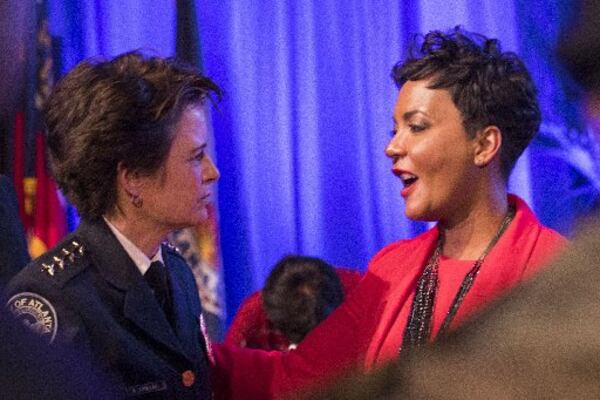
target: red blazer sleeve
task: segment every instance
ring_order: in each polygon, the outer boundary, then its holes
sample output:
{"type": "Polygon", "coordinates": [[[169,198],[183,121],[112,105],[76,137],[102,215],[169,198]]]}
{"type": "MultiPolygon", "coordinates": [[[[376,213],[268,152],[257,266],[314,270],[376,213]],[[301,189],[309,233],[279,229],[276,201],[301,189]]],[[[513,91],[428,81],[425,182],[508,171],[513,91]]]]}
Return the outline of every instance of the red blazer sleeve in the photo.
{"type": "Polygon", "coordinates": [[[344,292],[345,297],[356,287],[357,287],[362,278],[362,274],[358,271],[347,268],[336,268],[336,272],[339,278],[342,285],[344,292]]]}
{"type": "Polygon", "coordinates": [[[217,399],[258,399],[263,400],[275,398],[288,393],[326,383],[351,368],[358,366],[362,361],[370,334],[364,329],[362,322],[370,303],[376,297],[372,293],[381,293],[381,288],[377,286],[377,278],[368,274],[359,286],[346,297],[346,301],[304,339],[297,349],[289,352],[270,352],[235,347],[226,344],[214,346],[215,363],[213,371],[214,387],[217,399]]]}
{"type": "Polygon", "coordinates": [[[225,343],[237,346],[259,349],[286,351],[290,344],[288,339],[274,327],[267,317],[262,302],[262,293],[259,291],[251,295],[244,301],[234,319],[228,331],[225,339],[225,343]]]}

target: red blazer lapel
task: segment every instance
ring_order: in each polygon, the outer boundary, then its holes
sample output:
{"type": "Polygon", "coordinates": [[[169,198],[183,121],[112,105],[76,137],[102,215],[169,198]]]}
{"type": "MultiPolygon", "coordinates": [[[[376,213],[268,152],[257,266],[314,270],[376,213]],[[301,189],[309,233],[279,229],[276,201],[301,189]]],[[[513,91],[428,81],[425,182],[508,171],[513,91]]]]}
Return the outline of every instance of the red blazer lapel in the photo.
{"type": "Polygon", "coordinates": [[[455,328],[476,312],[503,295],[522,281],[536,272],[544,265],[543,261],[547,260],[561,248],[564,241],[558,234],[549,230],[542,225],[524,201],[513,195],[509,195],[509,202],[517,207],[515,217],[510,225],[486,258],[472,288],[465,298],[453,322],[451,327],[455,328]],[[539,257],[540,248],[546,257],[539,257]]]}
{"type": "Polygon", "coordinates": [[[382,280],[388,283],[388,292],[373,294],[384,298],[380,303],[380,308],[371,314],[367,325],[375,328],[370,340],[364,362],[367,369],[380,362],[382,358],[389,358],[388,354],[397,354],[400,349],[403,333],[394,328],[399,318],[403,305],[412,303],[416,283],[437,240],[438,232],[436,227],[415,238],[408,241],[403,241],[392,245],[394,249],[380,255],[386,259],[381,262],[377,256],[372,263],[374,267],[370,270],[382,280]]]}

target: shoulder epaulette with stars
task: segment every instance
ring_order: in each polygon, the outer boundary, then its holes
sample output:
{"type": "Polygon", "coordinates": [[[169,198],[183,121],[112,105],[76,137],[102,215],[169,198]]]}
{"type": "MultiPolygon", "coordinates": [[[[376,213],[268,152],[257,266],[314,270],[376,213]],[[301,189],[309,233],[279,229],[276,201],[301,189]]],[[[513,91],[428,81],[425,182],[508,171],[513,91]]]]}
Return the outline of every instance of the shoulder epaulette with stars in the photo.
{"type": "Polygon", "coordinates": [[[69,265],[74,263],[79,258],[84,255],[84,246],[74,240],[62,246],[51,259],[41,263],[42,271],[53,277],[59,271],[63,271],[69,265]]]}

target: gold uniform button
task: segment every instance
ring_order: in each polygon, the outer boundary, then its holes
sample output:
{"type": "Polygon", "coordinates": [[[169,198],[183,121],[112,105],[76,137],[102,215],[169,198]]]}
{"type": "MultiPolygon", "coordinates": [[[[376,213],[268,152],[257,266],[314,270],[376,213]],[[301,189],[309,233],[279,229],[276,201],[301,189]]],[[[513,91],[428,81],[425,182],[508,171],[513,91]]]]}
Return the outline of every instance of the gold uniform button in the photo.
{"type": "Polygon", "coordinates": [[[187,370],[182,373],[182,384],[186,387],[190,387],[194,384],[195,380],[195,375],[191,370],[187,370]]]}

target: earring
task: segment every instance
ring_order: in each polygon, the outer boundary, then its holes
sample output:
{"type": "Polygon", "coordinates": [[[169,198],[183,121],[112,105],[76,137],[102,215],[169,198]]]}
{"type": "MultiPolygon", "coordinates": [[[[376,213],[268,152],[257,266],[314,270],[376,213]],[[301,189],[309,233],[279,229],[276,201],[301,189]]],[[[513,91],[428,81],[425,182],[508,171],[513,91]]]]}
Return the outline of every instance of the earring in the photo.
{"type": "Polygon", "coordinates": [[[135,208],[141,208],[143,204],[143,199],[139,196],[134,194],[130,194],[131,198],[131,201],[135,208]]]}

